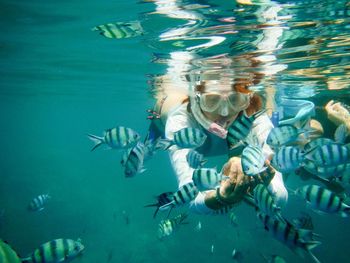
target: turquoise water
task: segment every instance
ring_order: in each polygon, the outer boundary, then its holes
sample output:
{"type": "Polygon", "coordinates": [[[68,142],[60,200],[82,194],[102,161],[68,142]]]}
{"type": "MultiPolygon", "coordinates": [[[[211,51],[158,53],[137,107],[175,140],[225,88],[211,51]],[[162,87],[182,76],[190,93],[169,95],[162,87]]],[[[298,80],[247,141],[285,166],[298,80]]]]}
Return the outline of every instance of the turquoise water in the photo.
{"type": "MultiPolygon", "coordinates": [[[[261,255],[279,254],[289,262],[310,262],[308,257],[304,260],[270,236],[256,218],[255,211],[243,205],[234,210],[238,219],[238,228],[231,226],[227,216],[208,216],[190,215],[188,223],[166,240],[158,241],[157,228],[162,215],[153,220],[153,210],[142,207],[154,201],[154,196],[163,192],[176,190],[177,184],[166,153],[161,152],[147,162],[147,171],[133,178],[125,178],[120,162],[122,152],[100,149],[90,153],[92,142],[87,138],[86,133],[101,135],[104,129],[120,125],[133,128],[145,136],[149,125],[146,110],[153,107],[160,84],[172,83],[163,76],[182,77],[206,57],[222,55],[240,58],[234,66],[237,75],[256,71],[264,74],[264,80],[257,89],[263,94],[308,99],[316,104],[316,119],[323,123],[326,135],[331,136],[336,127],[327,120],[323,106],[331,99],[350,105],[349,62],[350,58],[349,1],[301,1],[257,2],[253,5],[240,5],[232,1],[71,1],[1,1],[0,8],[0,84],[1,156],[0,211],[4,213],[0,221],[0,237],[12,244],[19,254],[25,256],[44,242],[57,238],[81,238],[86,248],[84,255],[73,262],[229,262],[234,247],[243,253],[242,262],[265,262],[261,255]],[[144,34],[132,38],[108,39],[91,30],[95,26],[111,22],[126,22],[139,20],[144,34]],[[53,197],[42,212],[29,213],[26,208],[32,197],[48,192],[53,197]],[[190,61],[174,58],[174,52],[183,52],[196,58],[190,61]],[[222,42],[213,46],[196,47],[214,38],[221,37],[222,42]],[[259,56],[261,61],[254,67],[243,63],[259,56]],[[203,229],[199,233],[193,230],[200,219],[203,229]]],[[[313,218],[316,233],[321,234],[322,245],[313,250],[321,262],[348,262],[349,219],[331,215],[320,215],[306,209],[300,200],[291,194],[289,204],[283,211],[289,219],[298,214],[300,210],[307,211],[313,218]]],[[[289,178],[287,186],[294,188],[301,182],[296,178],[289,178]]]]}

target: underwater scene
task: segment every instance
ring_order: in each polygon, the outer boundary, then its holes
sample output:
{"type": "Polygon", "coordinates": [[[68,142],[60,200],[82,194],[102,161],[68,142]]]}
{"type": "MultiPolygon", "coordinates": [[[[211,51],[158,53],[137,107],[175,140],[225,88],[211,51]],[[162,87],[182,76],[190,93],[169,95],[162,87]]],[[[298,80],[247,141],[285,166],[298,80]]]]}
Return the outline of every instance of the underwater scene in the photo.
{"type": "Polygon", "coordinates": [[[154,263],[221,262],[349,262],[350,219],[350,1],[346,0],[152,0],[80,1],[74,0],[48,1],[0,0],[0,146],[0,262],[154,263]]]}

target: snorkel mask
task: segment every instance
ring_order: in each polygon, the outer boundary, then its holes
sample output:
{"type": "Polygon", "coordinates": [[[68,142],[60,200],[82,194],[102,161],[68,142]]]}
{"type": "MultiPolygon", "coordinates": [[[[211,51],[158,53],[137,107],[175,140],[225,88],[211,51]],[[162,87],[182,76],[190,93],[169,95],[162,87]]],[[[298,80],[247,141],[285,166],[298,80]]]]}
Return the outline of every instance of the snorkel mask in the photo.
{"type": "Polygon", "coordinates": [[[197,70],[193,70],[190,75],[191,82],[190,85],[190,93],[191,111],[195,118],[200,124],[202,126],[210,132],[224,139],[226,138],[227,130],[219,124],[205,116],[204,111],[208,113],[214,113],[224,117],[228,116],[231,113],[237,114],[249,106],[252,93],[243,93],[232,90],[232,88],[234,77],[234,73],[233,69],[214,69],[205,71],[197,70]],[[204,89],[202,92],[196,88],[200,85],[204,85],[204,89]]]}

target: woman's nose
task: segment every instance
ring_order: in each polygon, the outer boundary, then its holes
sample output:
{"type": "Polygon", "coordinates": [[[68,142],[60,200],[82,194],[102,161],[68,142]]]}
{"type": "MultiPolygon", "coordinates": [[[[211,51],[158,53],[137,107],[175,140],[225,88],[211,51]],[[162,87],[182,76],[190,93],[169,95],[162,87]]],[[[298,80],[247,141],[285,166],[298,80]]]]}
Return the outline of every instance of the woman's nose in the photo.
{"type": "Polygon", "coordinates": [[[229,112],[228,105],[227,106],[227,101],[225,101],[220,107],[219,115],[220,113],[220,115],[225,117],[228,116],[229,112]]]}

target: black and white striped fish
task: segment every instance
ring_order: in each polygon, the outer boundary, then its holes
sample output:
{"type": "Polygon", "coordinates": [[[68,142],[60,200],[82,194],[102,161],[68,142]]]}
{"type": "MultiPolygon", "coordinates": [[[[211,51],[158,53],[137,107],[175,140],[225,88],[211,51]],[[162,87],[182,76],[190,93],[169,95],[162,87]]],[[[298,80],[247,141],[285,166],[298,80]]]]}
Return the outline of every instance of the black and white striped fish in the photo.
{"type": "Polygon", "coordinates": [[[32,254],[28,257],[22,259],[22,262],[27,263],[53,263],[66,262],[76,257],[82,253],[84,249],[84,247],[79,238],[77,241],[70,239],[56,239],[51,241],[50,241],[43,244],[38,248],[34,250],[32,254]]]}
{"type": "Polygon", "coordinates": [[[317,166],[322,166],[320,167],[329,166],[335,166],[340,164],[349,163],[350,163],[350,148],[349,150],[346,146],[336,143],[332,143],[334,144],[328,144],[316,147],[309,151],[310,152],[305,153],[304,158],[313,162],[317,166]]]}
{"type": "Polygon", "coordinates": [[[98,147],[103,144],[105,144],[109,147],[113,149],[122,149],[132,147],[140,140],[140,135],[135,131],[130,128],[120,126],[117,127],[105,130],[104,133],[103,137],[95,136],[97,135],[88,134],[88,136],[95,144],[91,151],[95,150],[98,147]]]}
{"type": "Polygon", "coordinates": [[[266,140],[266,143],[272,147],[276,148],[285,145],[296,142],[298,142],[298,136],[302,133],[308,134],[305,130],[299,129],[292,125],[280,125],[282,126],[275,127],[271,130],[266,140]]]}
{"type": "Polygon", "coordinates": [[[331,139],[322,137],[321,138],[317,138],[313,140],[312,140],[304,145],[304,152],[309,152],[311,150],[316,148],[316,147],[334,143],[335,142],[331,139]]]}
{"type": "Polygon", "coordinates": [[[227,205],[222,207],[218,209],[213,211],[213,214],[216,215],[226,215],[233,209],[235,205],[233,204],[231,205],[227,205]]]}
{"type": "Polygon", "coordinates": [[[128,22],[122,22],[108,23],[96,26],[91,30],[95,31],[99,31],[100,34],[108,38],[116,38],[114,39],[128,38],[138,36],[143,34],[143,30],[139,21],[132,21],[128,22]]]}
{"type": "Polygon", "coordinates": [[[197,188],[194,184],[195,183],[191,182],[186,184],[181,187],[175,192],[173,196],[172,201],[158,208],[162,211],[170,208],[179,206],[190,203],[191,201],[195,199],[199,192],[197,188]]]}
{"type": "Polygon", "coordinates": [[[33,211],[42,211],[44,209],[45,205],[51,197],[49,194],[42,194],[32,199],[28,206],[28,210],[33,211]]]}
{"type": "Polygon", "coordinates": [[[297,147],[295,146],[282,146],[281,148],[277,148],[273,157],[271,161],[272,166],[282,173],[288,173],[294,171],[302,165],[303,159],[303,151],[297,147]]]}
{"type": "Polygon", "coordinates": [[[143,143],[139,142],[128,152],[128,154],[124,164],[123,162],[124,168],[124,173],[126,177],[132,177],[136,175],[145,171],[144,166],[143,168],[145,153],[145,147],[143,143]]]}
{"type": "MultiPolygon", "coordinates": [[[[157,203],[152,204],[144,206],[147,207],[156,207],[156,210],[153,216],[153,218],[155,218],[158,212],[160,207],[165,205],[173,201],[173,197],[174,193],[172,192],[164,192],[156,197],[157,201],[157,203]]],[[[169,214],[171,210],[170,208],[169,212],[169,214]]]]}
{"type": "Polygon", "coordinates": [[[262,221],[264,225],[266,230],[272,234],[272,236],[287,246],[293,251],[302,256],[306,253],[309,254],[316,263],[320,263],[320,261],[315,257],[311,251],[312,249],[321,244],[321,242],[313,240],[316,235],[311,230],[303,229],[297,229],[291,224],[287,221],[283,221],[260,212],[258,214],[258,218],[262,221]]]}
{"type": "Polygon", "coordinates": [[[189,127],[181,129],[180,130],[174,133],[174,137],[173,140],[163,139],[158,140],[156,148],[165,150],[172,146],[172,145],[176,145],[180,148],[195,148],[199,147],[204,144],[205,141],[207,137],[205,133],[200,129],[189,127]]]}
{"type": "Polygon", "coordinates": [[[248,135],[251,130],[251,129],[256,118],[266,112],[265,110],[262,110],[255,113],[248,117],[245,113],[243,113],[229,126],[227,136],[226,138],[229,149],[231,149],[235,147],[238,143],[243,142],[248,135]]]}
{"type": "Polygon", "coordinates": [[[261,147],[257,146],[252,146],[248,145],[250,146],[246,146],[242,152],[241,159],[241,163],[244,174],[249,175],[247,176],[252,176],[256,175],[260,173],[266,169],[265,162],[266,159],[261,147]]]}
{"type": "Polygon", "coordinates": [[[350,169],[350,163],[346,163],[330,166],[322,166],[318,165],[313,161],[309,161],[311,160],[304,159],[302,165],[305,170],[314,175],[322,177],[327,177],[327,178],[332,176],[339,177],[343,176],[344,173],[350,169]]]}
{"type": "Polygon", "coordinates": [[[186,159],[190,167],[195,169],[200,168],[208,161],[206,160],[204,160],[204,156],[193,149],[191,149],[188,153],[186,157],[186,159]]]}
{"type": "Polygon", "coordinates": [[[275,202],[273,197],[267,189],[263,184],[258,184],[254,189],[254,198],[255,202],[259,209],[259,211],[263,212],[265,214],[269,215],[269,216],[278,218],[282,221],[284,221],[284,219],[281,214],[281,208],[277,206],[275,202]]]}
{"type": "Polygon", "coordinates": [[[171,219],[162,220],[159,224],[158,231],[158,235],[159,239],[161,239],[165,237],[170,236],[179,226],[183,224],[187,224],[187,223],[183,221],[186,219],[188,215],[186,213],[182,213],[171,219]]]}
{"type": "Polygon", "coordinates": [[[192,179],[195,185],[198,189],[199,191],[203,191],[211,189],[215,189],[220,183],[220,181],[224,179],[228,179],[229,177],[217,172],[216,168],[198,168],[200,169],[195,169],[193,172],[192,179]]]}
{"type": "Polygon", "coordinates": [[[306,185],[296,190],[296,193],[304,198],[312,208],[318,211],[329,213],[335,213],[339,214],[343,217],[347,217],[350,212],[350,206],[344,203],[340,197],[335,194],[331,191],[323,187],[316,185],[306,185]]]}

